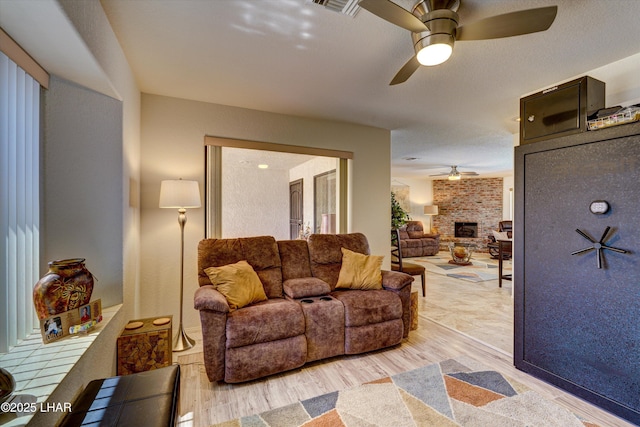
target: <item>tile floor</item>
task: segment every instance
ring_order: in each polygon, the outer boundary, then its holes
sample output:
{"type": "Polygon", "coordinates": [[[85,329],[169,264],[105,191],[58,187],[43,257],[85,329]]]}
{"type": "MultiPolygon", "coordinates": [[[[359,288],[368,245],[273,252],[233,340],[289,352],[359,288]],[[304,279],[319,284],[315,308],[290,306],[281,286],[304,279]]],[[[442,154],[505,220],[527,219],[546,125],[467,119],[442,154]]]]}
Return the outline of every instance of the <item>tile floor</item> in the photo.
{"type": "MultiPolygon", "coordinates": [[[[426,271],[426,296],[422,297],[419,277],[413,284],[413,290],[420,292],[419,313],[445,326],[463,333],[508,354],[513,354],[513,309],[512,286],[510,281],[503,281],[503,288],[498,287],[498,279],[479,282],[470,282],[426,271]]],[[[490,258],[488,254],[479,253],[473,255],[472,260],[477,260],[484,263],[493,263],[497,266],[498,261],[490,258]]],[[[511,269],[511,261],[507,261],[502,268],[511,269]]]]}

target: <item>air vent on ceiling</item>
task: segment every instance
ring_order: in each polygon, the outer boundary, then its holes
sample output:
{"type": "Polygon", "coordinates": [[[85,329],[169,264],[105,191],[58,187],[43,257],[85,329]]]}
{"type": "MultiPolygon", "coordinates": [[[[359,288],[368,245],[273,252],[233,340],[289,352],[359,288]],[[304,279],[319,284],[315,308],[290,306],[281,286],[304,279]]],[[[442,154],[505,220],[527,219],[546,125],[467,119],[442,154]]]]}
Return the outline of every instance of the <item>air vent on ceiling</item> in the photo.
{"type": "Polygon", "coordinates": [[[308,0],[313,3],[324,7],[330,10],[354,17],[360,8],[358,5],[358,0],[308,0]]]}

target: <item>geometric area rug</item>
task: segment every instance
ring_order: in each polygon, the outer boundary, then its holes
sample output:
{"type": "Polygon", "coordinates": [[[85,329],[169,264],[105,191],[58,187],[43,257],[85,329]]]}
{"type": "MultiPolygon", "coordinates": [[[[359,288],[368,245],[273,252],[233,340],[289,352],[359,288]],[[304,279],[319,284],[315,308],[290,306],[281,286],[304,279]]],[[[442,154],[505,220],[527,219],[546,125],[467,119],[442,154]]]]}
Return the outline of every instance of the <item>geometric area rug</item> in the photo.
{"type": "MultiPolygon", "coordinates": [[[[407,259],[407,262],[415,263],[424,266],[427,271],[433,273],[472,282],[479,282],[498,279],[498,261],[471,259],[471,265],[466,266],[453,264],[448,262],[451,258],[450,256],[436,255],[435,256],[414,258],[407,259]]],[[[510,270],[511,265],[509,261],[503,264],[503,270],[510,270]]],[[[503,275],[511,272],[509,271],[503,271],[503,275]]]]}
{"type": "Polygon", "coordinates": [[[333,392],[253,415],[217,424],[213,427],[311,427],[432,426],[511,427],[518,426],[597,427],[597,425],[581,419],[570,411],[547,399],[523,385],[495,371],[489,370],[469,358],[462,356],[377,380],[344,390],[333,392]]]}

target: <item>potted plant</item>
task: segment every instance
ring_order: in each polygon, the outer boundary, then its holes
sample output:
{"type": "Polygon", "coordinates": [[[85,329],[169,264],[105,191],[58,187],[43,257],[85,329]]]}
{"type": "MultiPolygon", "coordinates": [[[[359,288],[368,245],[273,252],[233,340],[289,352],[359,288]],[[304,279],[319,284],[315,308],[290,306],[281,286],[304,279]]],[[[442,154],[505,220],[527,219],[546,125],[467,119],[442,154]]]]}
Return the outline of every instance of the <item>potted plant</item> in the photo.
{"type": "Polygon", "coordinates": [[[405,225],[406,221],[411,220],[409,213],[403,209],[397,200],[395,196],[394,192],[391,192],[391,225],[392,229],[396,229],[400,228],[405,225]]]}

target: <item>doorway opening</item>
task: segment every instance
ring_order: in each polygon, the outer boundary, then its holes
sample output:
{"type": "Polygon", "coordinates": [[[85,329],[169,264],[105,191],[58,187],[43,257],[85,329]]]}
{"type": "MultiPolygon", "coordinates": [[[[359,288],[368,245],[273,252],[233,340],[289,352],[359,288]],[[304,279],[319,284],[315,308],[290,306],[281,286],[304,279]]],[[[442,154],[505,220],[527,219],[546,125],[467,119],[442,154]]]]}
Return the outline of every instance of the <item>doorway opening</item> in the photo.
{"type": "Polygon", "coordinates": [[[312,233],[330,233],[347,232],[347,166],[351,153],[259,142],[205,137],[205,154],[206,162],[205,207],[206,237],[226,238],[270,235],[280,240],[303,238],[312,233]]]}
{"type": "Polygon", "coordinates": [[[301,233],[304,233],[303,227],[304,219],[304,204],[303,179],[299,179],[289,183],[289,204],[290,218],[289,222],[290,226],[290,239],[295,239],[299,237],[301,233]]]}

